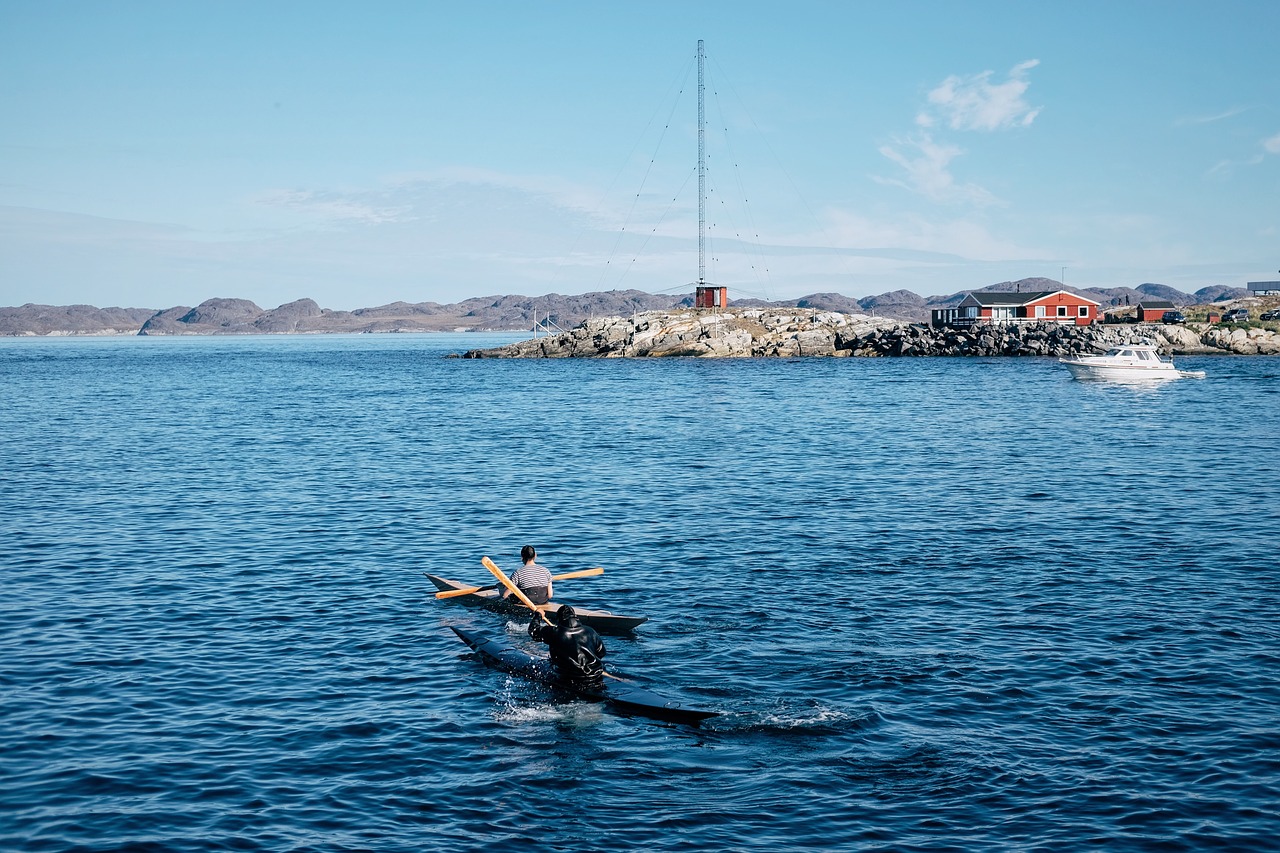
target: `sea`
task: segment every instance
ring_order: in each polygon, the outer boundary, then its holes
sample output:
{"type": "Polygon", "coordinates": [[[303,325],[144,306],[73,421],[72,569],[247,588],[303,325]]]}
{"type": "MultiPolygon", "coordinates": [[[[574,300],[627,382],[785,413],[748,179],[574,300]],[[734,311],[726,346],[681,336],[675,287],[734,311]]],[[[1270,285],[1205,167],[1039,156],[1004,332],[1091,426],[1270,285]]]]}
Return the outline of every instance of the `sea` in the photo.
{"type": "Polygon", "coordinates": [[[1152,385],[1077,381],[1051,358],[467,360],[449,356],[518,339],[511,334],[0,339],[0,851],[881,851],[1278,850],[1280,833],[1280,357],[1178,357],[1179,366],[1207,376],[1152,385]],[[463,626],[529,646],[524,621],[436,599],[424,572],[478,585],[493,581],[481,557],[513,571],[527,543],[556,574],[602,566],[602,575],[557,583],[556,600],[649,619],[630,636],[605,637],[610,669],[680,703],[721,712],[697,726],[624,715],[485,666],[449,629],[463,626]]]}

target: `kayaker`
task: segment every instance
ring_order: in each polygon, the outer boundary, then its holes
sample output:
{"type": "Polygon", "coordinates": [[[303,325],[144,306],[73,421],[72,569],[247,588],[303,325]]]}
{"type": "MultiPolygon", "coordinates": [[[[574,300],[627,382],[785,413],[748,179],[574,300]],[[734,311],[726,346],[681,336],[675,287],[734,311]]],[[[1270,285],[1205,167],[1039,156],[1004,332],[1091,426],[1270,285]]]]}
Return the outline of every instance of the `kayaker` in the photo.
{"type": "MultiPolygon", "coordinates": [[[[552,598],[552,576],[548,569],[536,563],[537,554],[534,546],[526,545],[522,547],[520,556],[523,564],[512,576],[511,581],[535,604],[547,604],[552,598]]],[[[504,600],[512,598],[511,590],[503,588],[501,595],[504,600]]]]}
{"type": "Polygon", "coordinates": [[[557,610],[555,626],[547,624],[541,619],[536,618],[530,622],[529,633],[533,639],[548,645],[552,663],[563,680],[577,686],[584,686],[599,690],[603,684],[604,671],[602,660],[606,653],[605,645],[595,630],[579,621],[572,606],[565,604],[557,610]]]}

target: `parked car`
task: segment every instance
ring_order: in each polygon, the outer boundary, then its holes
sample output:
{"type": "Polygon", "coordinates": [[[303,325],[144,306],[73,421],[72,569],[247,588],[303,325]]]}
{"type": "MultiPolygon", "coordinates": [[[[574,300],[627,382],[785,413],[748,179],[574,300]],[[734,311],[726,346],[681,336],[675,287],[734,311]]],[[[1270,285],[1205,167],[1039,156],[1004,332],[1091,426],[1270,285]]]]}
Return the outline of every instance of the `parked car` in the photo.
{"type": "Polygon", "coordinates": [[[1181,311],[1165,311],[1162,316],[1162,323],[1167,324],[1180,324],[1186,322],[1186,317],[1181,311]]]}
{"type": "Polygon", "coordinates": [[[1264,321],[1280,321],[1280,309],[1275,309],[1270,311],[1264,312],[1260,315],[1260,319],[1264,321]]]}
{"type": "Polygon", "coordinates": [[[1237,308],[1225,312],[1222,318],[1222,322],[1246,322],[1250,319],[1249,310],[1242,308],[1237,308]]]}

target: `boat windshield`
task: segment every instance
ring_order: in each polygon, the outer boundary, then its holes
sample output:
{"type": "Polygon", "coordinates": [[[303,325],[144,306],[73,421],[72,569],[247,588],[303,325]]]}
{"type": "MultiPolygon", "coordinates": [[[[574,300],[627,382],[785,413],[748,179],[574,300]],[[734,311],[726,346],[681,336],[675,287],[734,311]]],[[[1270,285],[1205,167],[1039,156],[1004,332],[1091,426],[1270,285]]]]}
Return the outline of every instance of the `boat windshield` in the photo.
{"type": "Polygon", "coordinates": [[[1118,360],[1127,360],[1137,362],[1163,363],[1164,361],[1154,349],[1140,348],[1120,345],[1108,349],[1103,357],[1118,360]]]}

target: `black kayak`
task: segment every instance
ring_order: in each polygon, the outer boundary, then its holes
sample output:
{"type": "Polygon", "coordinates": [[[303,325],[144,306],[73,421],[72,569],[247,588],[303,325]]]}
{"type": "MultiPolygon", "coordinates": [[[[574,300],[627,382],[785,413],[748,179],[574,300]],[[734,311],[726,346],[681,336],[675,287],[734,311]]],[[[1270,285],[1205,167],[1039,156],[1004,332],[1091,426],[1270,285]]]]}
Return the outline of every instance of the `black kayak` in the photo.
{"type": "Polygon", "coordinates": [[[534,656],[503,639],[494,639],[480,632],[465,630],[451,626],[453,631],[490,666],[561,689],[581,699],[605,703],[613,710],[623,713],[683,723],[696,723],[709,717],[718,716],[719,712],[693,709],[659,695],[628,680],[608,678],[600,690],[569,685],[560,680],[548,659],[534,656]]]}

